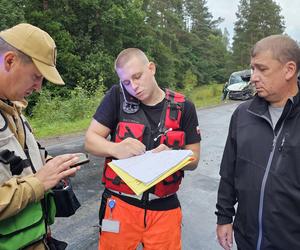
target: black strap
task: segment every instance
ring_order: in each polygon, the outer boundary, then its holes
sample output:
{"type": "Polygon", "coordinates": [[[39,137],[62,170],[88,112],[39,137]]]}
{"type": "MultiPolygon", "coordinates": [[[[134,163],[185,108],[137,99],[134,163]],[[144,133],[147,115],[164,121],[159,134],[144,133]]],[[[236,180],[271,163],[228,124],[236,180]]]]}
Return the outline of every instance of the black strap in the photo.
{"type": "Polygon", "coordinates": [[[144,209],[156,211],[164,211],[177,208],[180,207],[180,204],[176,193],[172,195],[168,196],[164,198],[160,198],[152,200],[141,200],[131,197],[126,196],[109,191],[111,190],[105,189],[103,194],[105,193],[106,197],[116,196],[117,197],[131,205],[144,209]]]}
{"type": "Polygon", "coordinates": [[[102,195],[101,204],[99,210],[99,227],[100,225],[99,230],[101,234],[101,232],[102,220],[104,219],[107,202],[107,199],[111,197],[111,192],[107,192],[109,191],[106,189],[105,189],[102,195]]]}
{"type": "Polygon", "coordinates": [[[10,170],[13,176],[14,175],[19,175],[22,173],[23,169],[31,166],[31,161],[28,159],[23,159],[20,157],[15,155],[15,152],[7,149],[6,149],[0,152],[0,162],[2,162],[4,164],[9,164],[10,166],[10,170]]]}

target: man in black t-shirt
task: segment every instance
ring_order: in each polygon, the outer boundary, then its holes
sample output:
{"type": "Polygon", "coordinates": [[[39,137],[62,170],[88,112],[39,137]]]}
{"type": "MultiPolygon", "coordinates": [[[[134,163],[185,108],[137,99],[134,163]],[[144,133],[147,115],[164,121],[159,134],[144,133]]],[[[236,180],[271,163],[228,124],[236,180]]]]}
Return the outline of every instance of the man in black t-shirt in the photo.
{"type": "MultiPolygon", "coordinates": [[[[155,78],[156,67],[154,63],[149,61],[145,54],[140,49],[130,48],[122,51],[118,56],[115,63],[115,68],[120,80],[120,85],[113,86],[105,96],[94,116],[86,135],[85,148],[93,154],[106,157],[108,161],[110,158],[121,159],[142,154],[147,150],[158,151],[183,148],[192,150],[195,159],[182,170],[194,170],[197,166],[199,160],[201,139],[196,112],[194,104],[184,98],[181,94],[170,91],[164,92],[158,85],[155,78]],[[106,139],[111,134],[111,141],[106,139]]],[[[141,242],[145,249],[181,249],[181,213],[180,204],[176,194],[183,175],[183,171],[179,171],[174,174],[144,193],[140,196],[135,195],[129,187],[106,165],[104,171],[102,180],[106,188],[103,194],[100,212],[101,236],[99,240],[99,249],[135,249],[141,242]]]]}

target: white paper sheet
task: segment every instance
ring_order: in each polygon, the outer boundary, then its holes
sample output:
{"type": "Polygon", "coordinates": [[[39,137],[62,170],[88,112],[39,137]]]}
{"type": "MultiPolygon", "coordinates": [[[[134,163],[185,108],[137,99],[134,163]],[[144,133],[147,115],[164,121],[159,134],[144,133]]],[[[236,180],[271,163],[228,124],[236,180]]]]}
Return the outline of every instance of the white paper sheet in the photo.
{"type": "Polygon", "coordinates": [[[117,160],[113,160],[112,163],[118,167],[126,172],[133,177],[141,181],[142,182],[147,183],[151,182],[178,164],[186,158],[192,155],[192,150],[166,150],[158,153],[152,153],[151,151],[147,151],[145,154],[128,158],[128,159],[117,160]]]}

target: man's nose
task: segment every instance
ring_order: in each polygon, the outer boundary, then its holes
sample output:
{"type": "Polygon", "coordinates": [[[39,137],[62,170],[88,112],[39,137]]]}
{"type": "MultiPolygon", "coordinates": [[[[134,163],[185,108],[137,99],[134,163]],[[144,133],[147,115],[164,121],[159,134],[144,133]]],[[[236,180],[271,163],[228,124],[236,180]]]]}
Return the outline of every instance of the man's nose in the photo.
{"type": "Polygon", "coordinates": [[[132,79],[131,81],[131,85],[134,90],[136,90],[138,86],[138,80],[136,79],[132,79]]]}
{"type": "Polygon", "coordinates": [[[250,81],[253,83],[257,82],[259,78],[259,77],[256,70],[252,70],[250,81]]]}

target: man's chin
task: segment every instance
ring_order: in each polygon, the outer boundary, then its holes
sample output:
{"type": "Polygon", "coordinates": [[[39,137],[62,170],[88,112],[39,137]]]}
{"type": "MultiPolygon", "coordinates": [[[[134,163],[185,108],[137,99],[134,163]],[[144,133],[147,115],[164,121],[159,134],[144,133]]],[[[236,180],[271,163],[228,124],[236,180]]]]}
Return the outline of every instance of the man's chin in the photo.
{"type": "Polygon", "coordinates": [[[263,91],[257,91],[257,95],[262,98],[266,97],[266,93],[263,91]]]}

